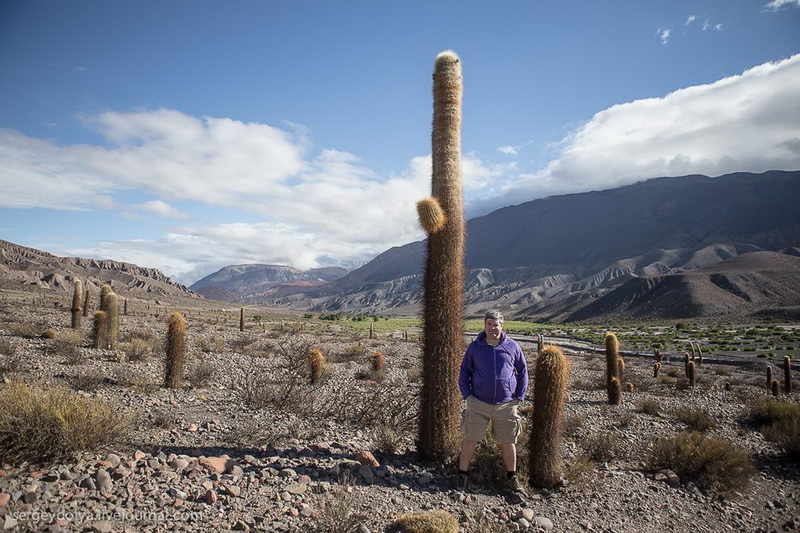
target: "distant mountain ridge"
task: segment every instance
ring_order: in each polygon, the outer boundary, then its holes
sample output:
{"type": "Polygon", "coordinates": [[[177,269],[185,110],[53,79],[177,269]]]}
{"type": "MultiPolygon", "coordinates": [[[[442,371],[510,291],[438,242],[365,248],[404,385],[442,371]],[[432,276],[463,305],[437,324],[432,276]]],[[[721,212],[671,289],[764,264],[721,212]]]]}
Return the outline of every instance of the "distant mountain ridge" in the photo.
{"type": "Polygon", "coordinates": [[[303,271],[287,266],[279,265],[251,264],[226,266],[214,273],[203,278],[190,286],[190,289],[211,299],[238,302],[253,302],[267,298],[277,290],[290,288],[318,286],[340,278],[346,274],[348,270],[338,267],[320,268],[303,271]]]}
{"type": "MultiPolygon", "coordinates": [[[[499,307],[512,316],[557,321],[591,317],[610,309],[622,316],[636,317],[636,312],[622,305],[587,307],[632,279],[683,273],[710,267],[751,252],[774,252],[769,256],[762,256],[758,271],[770,270],[771,260],[779,271],[786,295],[792,295],[800,282],[800,272],[793,263],[779,260],[780,254],[794,256],[800,246],[800,171],[771,171],[760,174],[738,173],[712,178],[698,175],[654,179],[613,189],[545,198],[504,208],[466,222],[466,313],[478,314],[490,307],[499,307]]],[[[387,250],[372,261],[334,282],[312,289],[276,291],[262,303],[325,311],[392,313],[413,313],[419,311],[424,240],[387,250]]],[[[680,317],[699,316],[721,312],[720,308],[701,301],[687,307],[675,291],[642,316],[680,317]]],[[[734,310],[741,313],[761,312],[772,304],[753,297],[741,298],[734,310]]],[[[800,300],[790,298],[777,301],[773,307],[800,307],[800,300]]],[[[691,298],[712,298],[711,291],[692,290],[691,298]]],[[[757,278],[752,278],[746,291],[758,292],[757,278]]],[[[653,284],[650,290],[664,290],[664,284],[653,284]]]]}
{"type": "Polygon", "coordinates": [[[0,278],[4,283],[17,284],[62,290],[72,290],[74,280],[79,279],[85,283],[97,287],[109,283],[116,287],[123,287],[128,291],[148,293],[159,295],[174,295],[200,297],[182,284],[176,283],[157,269],[142,267],[129,263],[110,260],[102,260],[73,257],[58,257],[46,252],[0,240],[0,278]]]}

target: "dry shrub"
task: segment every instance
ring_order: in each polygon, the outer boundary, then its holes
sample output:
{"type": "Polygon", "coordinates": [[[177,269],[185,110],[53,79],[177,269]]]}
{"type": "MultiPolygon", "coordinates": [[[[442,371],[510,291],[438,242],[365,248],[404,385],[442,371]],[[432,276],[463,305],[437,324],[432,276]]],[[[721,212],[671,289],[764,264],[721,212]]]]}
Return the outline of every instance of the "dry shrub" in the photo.
{"type": "Polygon", "coordinates": [[[322,501],[319,507],[319,513],[316,518],[315,531],[323,533],[353,533],[358,531],[360,525],[369,517],[366,513],[358,511],[358,503],[352,490],[347,482],[342,487],[328,494],[322,501]]]}
{"type": "Polygon", "coordinates": [[[366,348],[361,341],[346,347],[341,357],[345,360],[356,360],[365,357],[367,352],[366,348]]]}
{"type": "Polygon", "coordinates": [[[22,460],[37,464],[44,464],[73,458],[79,452],[97,450],[119,441],[127,436],[131,428],[128,417],[121,415],[104,402],[79,396],[62,387],[40,390],[19,382],[11,382],[0,393],[0,462],[14,462],[22,460]]]}
{"type": "Polygon", "coordinates": [[[215,375],[215,370],[212,364],[208,361],[204,359],[196,359],[189,367],[187,371],[187,378],[193,388],[206,388],[213,382],[215,375]]]}
{"type": "Polygon", "coordinates": [[[97,374],[90,370],[79,371],[76,375],[74,375],[70,381],[72,388],[78,391],[91,392],[95,391],[105,382],[105,378],[97,374]]]}
{"type": "Polygon", "coordinates": [[[592,476],[594,463],[586,454],[578,453],[569,460],[565,462],[564,473],[564,478],[569,481],[570,485],[583,485],[589,482],[592,476]]]}
{"type": "Polygon", "coordinates": [[[386,528],[386,533],[458,533],[459,527],[456,517],[443,510],[437,510],[433,511],[425,511],[406,513],[400,516],[386,528]]]}
{"type": "Polygon", "coordinates": [[[564,418],[563,432],[565,437],[572,439],[576,438],[581,430],[587,419],[587,416],[582,414],[567,414],[564,418]]]}
{"type": "Polygon", "coordinates": [[[225,345],[224,340],[220,337],[203,337],[198,340],[198,347],[202,352],[207,353],[221,353],[225,351],[225,345]]]}
{"type": "Polygon", "coordinates": [[[609,462],[619,455],[621,443],[619,438],[615,433],[607,432],[602,432],[589,435],[580,442],[580,445],[586,453],[590,459],[596,462],[609,462]]]}
{"type": "Polygon", "coordinates": [[[66,364],[76,365],[85,363],[85,357],[81,349],[83,341],[83,336],[79,331],[73,330],[68,330],[60,333],[56,336],[52,345],[50,348],[53,354],[62,358],[66,364]]]}
{"type": "Polygon", "coordinates": [[[7,329],[9,333],[13,336],[15,336],[28,339],[32,339],[38,337],[38,331],[36,327],[30,324],[26,324],[14,322],[8,324],[7,329]]]}
{"type": "Polygon", "coordinates": [[[131,337],[130,342],[123,345],[123,350],[128,360],[132,362],[145,361],[149,359],[153,352],[153,340],[139,337],[131,337]]]}
{"type": "Polygon", "coordinates": [[[637,408],[640,412],[652,415],[658,415],[661,409],[661,405],[657,400],[649,399],[640,399],[636,404],[637,408]]]}
{"type": "Polygon", "coordinates": [[[695,482],[699,487],[713,492],[722,493],[732,490],[741,490],[755,470],[751,460],[743,450],[732,442],[721,438],[709,437],[697,432],[682,432],[675,436],[658,438],[651,442],[646,459],[649,468],[653,470],[669,469],[678,474],[682,482],[695,482]]]}
{"type": "Polygon", "coordinates": [[[778,443],[793,459],[800,459],[800,405],[767,399],[761,399],[751,408],[750,419],[759,426],[761,432],[767,440],[778,443]]]}
{"type": "Polygon", "coordinates": [[[11,373],[20,372],[24,367],[24,358],[16,345],[8,339],[0,338],[0,374],[5,373],[11,373]]]}
{"type": "Polygon", "coordinates": [[[680,421],[684,423],[693,431],[704,431],[715,428],[716,424],[711,418],[706,411],[698,408],[688,407],[683,407],[675,410],[674,413],[675,417],[680,421]]]}

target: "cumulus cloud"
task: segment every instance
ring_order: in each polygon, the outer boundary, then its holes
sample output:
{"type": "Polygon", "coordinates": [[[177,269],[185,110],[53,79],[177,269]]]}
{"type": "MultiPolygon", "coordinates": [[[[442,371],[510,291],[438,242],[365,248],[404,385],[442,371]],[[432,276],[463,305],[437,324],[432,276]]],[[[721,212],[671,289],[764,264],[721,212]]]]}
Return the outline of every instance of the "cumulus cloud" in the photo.
{"type": "Polygon", "coordinates": [[[784,9],[793,8],[800,8],[800,0],[774,0],[766,4],[765,3],[763,10],[766,11],[779,11],[784,9]]]}
{"type": "Polygon", "coordinates": [[[506,155],[518,155],[518,147],[512,146],[503,146],[498,148],[498,151],[506,155]]]}
{"type": "Polygon", "coordinates": [[[598,113],[590,120],[562,140],[559,155],[542,170],[504,181],[504,194],[475,208],[477,212],[485,212],[507,204],[550,195],[615,187],[654,177],[686,175],[696,173],[713,176],[740,171],[760,172],[772,169],[800,169],[800,61],[800,54],[784,60],[760,65],[742,73],[710,84],[690,87],[676,91],[661,98],[651,98],[614,106],[598,113]]]}
{"type": "Polygon", "coordinates": [[[657,32],[657,36],[661,41],[663,45],[664,45],[668,44],[670,37],[671,33],[671,29],[663,29],[659,28],[657,32]]]}

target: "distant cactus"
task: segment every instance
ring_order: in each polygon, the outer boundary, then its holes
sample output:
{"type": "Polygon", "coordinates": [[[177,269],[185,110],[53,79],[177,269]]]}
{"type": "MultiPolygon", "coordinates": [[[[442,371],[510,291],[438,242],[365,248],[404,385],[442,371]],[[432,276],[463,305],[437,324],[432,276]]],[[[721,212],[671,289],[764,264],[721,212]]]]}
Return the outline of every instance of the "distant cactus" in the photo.
{"type": "Polygon", "coordinates": [[[93,319],[92,340],[93,340],[92,347],[96,349],[106,349],[108,342],[108,321],[107,314],[103,311],[99,310],[94,313],[93,319]]]}
{"type": "Polygon", "coordinates": [[[370,361],[371,371],[374,373],[382,373],[385,369],[385,357],[382,351],[376,351],[370,356],[370,361]]]}
{"type": "Polygon", "coordinates": [[[126,298],[124,299],[123,300],[123,315],[126,316],[128,315],[128,299],[126,298]]]}
{"type": "Polygon", "coordinates": [[[309,371],[309,379],[311,384],[314,384],[320,381],[324,375],[326,360],[325,356],[321,349],[315,348],[310,350],[307,360],[307,363],[309,371]]]}
{"type": "Polygon", "coordinates": [[[369,339],[373,339],[374,337],[374,322],[370,322],[369,327],[369,339]]]}
{"type": "Polygon", "coordinates": [[[621,357],[618,357],[617,362],[618,367],[617,376],[620,380],[621,382],[624,378],[624,377],[626,370],[626,364],[625,360],[621,357]]]}
{"type": "Polygon", "coordinates": [[[689,381],[689,387],[695,387],[696,383],[696,366],[695,361],[689,361],[687,368],[687,377],[689,381]]]}
{"type": "Polygon", "coordinates": [[[773,369],[771,365],[767,365],[766,370],[766,386],[767,390],[770,390],[772,385],[773,377],[773,369]]]}
{"type": "Polygon", "coordinates": [[[119,303],[117,294],[111,291],[106,297],[107,309],[104,309],[108,316],[108,349],[117,351],[119,339],[119,326],[120,322],[119,317],[119,303]]]}
{"type": "Polygon", "coordinates": [[[611,405],[620,405],[622,402],[621,380],[619,376],[619,371],[620,367],[619,360],[619,341],[614,333],[608,332],[604,339],[606,354],[606,379],[608,402],[611,405]]]}
{"type": "Polygon", "coordinates": [[[653,365],[653,376],[654,378],[658,378],[659,372],[662,366],[662,362],[656,361],[653,365]]]}
{"type": "Polygon", "coordinates": [[[537,354],[541,354],[544,349],[545,345],[545,342],[544,337],[542,334],[538,334],[537,337],[537,354]]]}
{"type": "Polygon", "coordinates": [[[82,281],[77,279],[75,282],[71,308],[71,328],[79,331],[81,323],[82,309],[81,305],[83,296],[82,281]]]}
{"type": "Polygon", "coordinates": [[[181,388],[182,384],[183,369],[187,346],[186,331],[187,333],[187,325],[186,321],[179,311],[173,311],[168,320],[168,327],[166,340],[165,377],[165,387],[173,389],[181,388]]]}
{"type": "Polygon", "coordinates": [[[661,363],[663,360],[663,356],[658,348],[654,348],[654,355],[655,361],[661,363]]]}
{"type": "Polygon", "coordinates": [[[421,226],[429,235],[437,232],[444,228],[446,223],[446,217],[437,199],[433,197],[428,197],[417,202],[417,206],[418,218],[421,226]]]}
{"type": "Polygon", "coordinates": [[[787,355],[783,358],[784,376],[784,392],[788,394],[792,392],[792,386],[791,363],[791,358],[787,355]]]}
{"type": "Polygon", "coordinates": [[[690,355],[687,351],[684,355],[684,365],[685,375],[688,379],[689,371],[689,364],[691,361],[690,355]]]}
{"type": "Polygon", "coordinates": [[[245,308],[241,306],[240,310],[239,325],[239,332],[243,332],[245,328],[245,308]]]}
{"type": "Polygon", "coordinates": [[[624,386],[624,388],[625,392],[629,393],[633,393],[634,391],[634,384],[631,382],[626,382],[624,386]]]}
{"type": "Polygon", "coordinates": [[[534,375],[534,403],[529,442],[530,451],[529,472],[529,483],[534,486],[544,488],[553,488],[561,484],[562,474],[563,438],[562,434],[564,404],[570,363],[558,347],[550,345],[544,348],[536,359],[534,375]]]}
{"type": "Polygon", "coordinates": [[[771,391],[773,396],[777,397],[779,394],[779,383],[777,379],[776,379],[772,381],[771,386],[771,391]]]}
{"type": "Polygon", "coordinates": [[[83,317],[87,317],[90,308],[91,296],[89,284],[87,283],[82,313],[83,317]]]}
{"type": "Polygon", "coordinates": [[[450,50],[437,55],[433,79],[433,115],[431,196],[437,200],[445,217],[445,223],[439,230],[428,234],[423,287],[423,380],[420,397],[420,420],[418,438],[418,450],[423,459],[438,460],[449,458],[454,451],[460,419],[461,396],[458,386],[458,374],[464,347],[463,324],[464,232],[460,142],[462,79],[460,58],[450,50]]]}
{"type": "Polygon", "coordinates": [[[703,355],[702,350],[698,342],[695,342],[696,346],[697,354],[696,362],[698,366],[702,366],[703,362],[703,355]]]}

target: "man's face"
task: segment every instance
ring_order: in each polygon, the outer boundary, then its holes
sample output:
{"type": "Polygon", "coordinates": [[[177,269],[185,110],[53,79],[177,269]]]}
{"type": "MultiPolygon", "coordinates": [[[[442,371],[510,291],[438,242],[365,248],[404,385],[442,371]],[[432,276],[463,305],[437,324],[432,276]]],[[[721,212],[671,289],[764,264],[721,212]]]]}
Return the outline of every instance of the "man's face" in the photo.
{"type": "Polygon", "coordinates": [[[502,331],[503,321],[490,318],[485,319],[485,332],[488,339],[495,341],[499,339],[502,331]]]}

